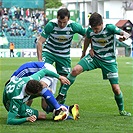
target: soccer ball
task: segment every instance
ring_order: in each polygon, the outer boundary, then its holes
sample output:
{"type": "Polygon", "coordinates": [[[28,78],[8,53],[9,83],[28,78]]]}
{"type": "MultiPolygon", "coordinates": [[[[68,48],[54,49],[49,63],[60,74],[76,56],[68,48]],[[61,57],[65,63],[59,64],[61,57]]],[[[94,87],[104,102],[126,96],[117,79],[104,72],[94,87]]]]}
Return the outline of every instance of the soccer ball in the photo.
{"type": "MultiPolygon", "coordinates": [[[[60,109],[61,107],[62,109],[66,114],[66,118],[62,120],[66,120],[69,115],[69,111],[65,106],[61,105],[60,109]]],[[[55,108],[53,111],[53,117],[55,117],[55,108]]]]}

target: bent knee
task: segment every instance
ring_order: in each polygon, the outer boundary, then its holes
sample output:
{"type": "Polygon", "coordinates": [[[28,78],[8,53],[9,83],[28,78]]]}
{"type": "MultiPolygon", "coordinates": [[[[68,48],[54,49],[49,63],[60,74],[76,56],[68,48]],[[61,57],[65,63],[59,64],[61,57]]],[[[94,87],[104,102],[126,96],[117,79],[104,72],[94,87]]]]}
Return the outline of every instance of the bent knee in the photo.
{"type": "Polygon", "coordinates": [[[76,76],[82,72],[83,70],[82,66],[78,65],[76,65],[73,69],[71,73],[72,73],[73,76],[76,76]]]}

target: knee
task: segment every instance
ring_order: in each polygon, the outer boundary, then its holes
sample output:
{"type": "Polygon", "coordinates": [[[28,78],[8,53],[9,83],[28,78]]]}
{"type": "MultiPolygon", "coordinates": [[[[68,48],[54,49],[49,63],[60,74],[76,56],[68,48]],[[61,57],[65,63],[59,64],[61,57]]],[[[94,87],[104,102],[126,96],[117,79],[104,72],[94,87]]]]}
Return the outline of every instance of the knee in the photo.
{"type": "Polygon", "coordinates": [[[80,65],[76,65],[73,69],[71,73],[73,76],[76,76],[80,74],[83,70],[83,69],[80,65]]]}

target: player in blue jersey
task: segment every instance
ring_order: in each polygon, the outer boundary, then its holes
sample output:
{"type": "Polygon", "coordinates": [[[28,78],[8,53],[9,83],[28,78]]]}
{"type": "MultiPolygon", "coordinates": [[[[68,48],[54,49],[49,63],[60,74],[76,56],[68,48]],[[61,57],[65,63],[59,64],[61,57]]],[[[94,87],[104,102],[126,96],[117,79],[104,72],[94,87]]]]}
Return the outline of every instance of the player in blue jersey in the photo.
{"type": "MultiPolygon", "coordinates": [[[[110,83],[114,94],[115,100],[117,104],[120,115],[125,116],[131,116],[131,113],[126,112],[124,109],[123,95],[120,89],[118,78],[118,69],[116,60],[115,47],[116,39],[115,34],[120,35],[119,41],[123,41],[129,37],[130,35],[124,31],[112,24],[103,25],[103,20],[101,15],[97,13],[93,13],[90,18],[89,21],[89,23],[90,27],[88,27],[85,40],[84,42],[84,46],[81,59],[78,63],[73,69],[72,71],[67,77],[70,81],[72,85],[75,80],[76,76],[80,74],[85,71],[88,71],[93,70],[99,68],[102,70],[103,79],[108,79],[110,83]],[[88,48],[90,40],[92,46],[91,53],[85,56],[87,48],[88,48]]],[[[66,95],[68,88],[69,90],[70,85],[63,85],[60,93],[58,96],[58,102],[63,101],[65,95],[66,95]]]]}
{"type": "MultiPolygon", "coordinates": [[[[28,62],[20,66],[12,75],[10,79],[11,80],[17,77],[20,78],[22,77],[29,76],[35,73],[43,68],[45,69],[45,68],[53,72],[57,73],[57,72],[54,66],[48,63],[36,61],[37,62],[28,62]]],[[[53,77],[50,77],[46,76],[41,80],[45,81],[50,88],[53,94],[55,94],[56,90],[57,79],[53,77]]]]}

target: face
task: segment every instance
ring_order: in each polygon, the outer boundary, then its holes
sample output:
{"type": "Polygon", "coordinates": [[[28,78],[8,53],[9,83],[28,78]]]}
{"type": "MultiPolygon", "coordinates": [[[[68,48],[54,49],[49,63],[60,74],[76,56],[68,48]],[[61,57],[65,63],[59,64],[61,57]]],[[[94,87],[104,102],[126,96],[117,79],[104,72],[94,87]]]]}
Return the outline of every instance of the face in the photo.
{"type": "Polygon", "coordinates": [[[57,17],[58,21],[58,25],[61,29],[65,28],[69,20],[70,19],[66,16],[64,19],[60,19],[60,17],[57,17]]]}
{"type": "Polygon", "coordinates": [[[98,34],[100,31],[101,33],[101,31],[103,28],[103,24],[101,24],[101,25],[93,27],[91,27],[94,33],[98,34]]]}

